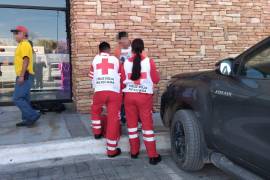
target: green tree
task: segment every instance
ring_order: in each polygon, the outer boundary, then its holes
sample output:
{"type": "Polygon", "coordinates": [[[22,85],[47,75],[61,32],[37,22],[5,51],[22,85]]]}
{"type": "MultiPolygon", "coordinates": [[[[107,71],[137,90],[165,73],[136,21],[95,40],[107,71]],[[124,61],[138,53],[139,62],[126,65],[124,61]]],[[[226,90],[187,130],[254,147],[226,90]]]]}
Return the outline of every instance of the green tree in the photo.
{"type": "Polygon", "coordinates": [[[41,40],[37,40],[35,44],[37,46],[43,46],[45,50],[45,53],[53,53],[53,52],[57,47],[57,42],[53,40],[39,39],[41,40]]]}

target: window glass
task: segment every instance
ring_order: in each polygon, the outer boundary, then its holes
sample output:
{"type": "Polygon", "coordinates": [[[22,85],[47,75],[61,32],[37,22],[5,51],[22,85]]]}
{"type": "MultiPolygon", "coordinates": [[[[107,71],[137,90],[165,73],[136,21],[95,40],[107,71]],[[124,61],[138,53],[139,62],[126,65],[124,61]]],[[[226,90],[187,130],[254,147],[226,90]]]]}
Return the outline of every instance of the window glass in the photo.
{"type": "Polygon", "coordinates": [[[0,71],[1,69],[0,78],[0,102],[12,102],[12,96],[15,80],[15,75],[13,63],[13,58],[17,43],[14,41],[13,36],[9,29],[11,29],[18,25],[22,25],[27,27],[29,31],[29,40],[33,41],[34,59],[34,64],[35,78],[32,90],[32,100],[53,100],[70,99],[71,94],[70,83],[70,71],[71,73],[70,65],[69,52],[67,43],[66,22],[65,12],[60,11],[42,10],[16,9],[10,9],[0,8],[0,71]]]}
{"type": "Polygon", "coordinates": [[[1,4],[16,5],[23,5],[40,6],[57,7],[66,7],[66,0],[1,0],[0,2],[0,6],[1,4]]]}
{"type": "Polygon", "coordinates": [[[266,79],[264,78],[270,79],[270,47],[267,47],[260,50],[248,59],[241,73],[242,75],[247,77],[249,78],[266,79]]]}

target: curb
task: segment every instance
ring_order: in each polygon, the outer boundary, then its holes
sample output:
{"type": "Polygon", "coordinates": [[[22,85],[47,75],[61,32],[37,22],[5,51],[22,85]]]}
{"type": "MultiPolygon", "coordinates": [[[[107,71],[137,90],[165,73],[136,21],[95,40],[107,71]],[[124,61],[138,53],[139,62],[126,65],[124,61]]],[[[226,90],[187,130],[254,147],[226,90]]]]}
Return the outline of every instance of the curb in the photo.
{"type": "MultiPolygon", "coordinates": [[[[58,158],[66,158],[71,156],[90,155],[97,155],[102,154],[102,155],[106,154],[106,149],[105,145],[106,145],[105,139],[100,140],[96,140],[92,137],[85,138],[77,138],[66,140],[68,139],[62,140],[52,141],[41,143],[24,144],[4,146],[0,146],[0,166],[21,164],[24,163],[28,163],[46,160],[58,158]]],[[[157,145],[157,149],[162,151],[165,150],[169,150],[170,148],[169,133],[157,133],[156,135],[157,145]]],[[[119,146],[123,152],[129,152],[129,143],[127,137],[121,137],[119,144],[119,146]]],[[[141,141],[141,150],[145,151],[145,147],[141,141]]]]}

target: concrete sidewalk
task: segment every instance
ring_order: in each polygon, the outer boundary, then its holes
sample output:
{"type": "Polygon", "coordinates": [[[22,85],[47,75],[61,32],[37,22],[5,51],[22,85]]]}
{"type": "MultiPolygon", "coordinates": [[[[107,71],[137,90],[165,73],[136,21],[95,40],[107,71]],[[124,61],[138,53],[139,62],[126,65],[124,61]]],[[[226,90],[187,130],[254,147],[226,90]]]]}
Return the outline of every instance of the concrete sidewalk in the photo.
{"type": "MultiPolygon", "coordinates": [[[[67,110],[61,114],[55,113],[47,113],[40,118],[35,127],[31,128],[18,128],[14,125],[20,121],[20,113],[16,107],[0,107],[0,133],[0,158],[1,160],[0,165],[4,166],[5,165],[25,163],[58,158],[62,158],[72,156],[92,154],[105,154],[105,140],[96,140],[93,138],[90,126],[89,115],[76,113],[72,105],[70,104],[66,104],[67,110]]],[[[164,128],[159,117],[159,114],[153,114],[156,134],[157,134],[157,145],[159,150],[169,150],[169,143],[168,130],[164,128]]],[[[129,152],[129,147],[126,127],[122,127],[122,136],[119,144],[124,152],[129,152]]],[[[144,145],[142,145],[142,149],[144,149],[144,145]]]]}

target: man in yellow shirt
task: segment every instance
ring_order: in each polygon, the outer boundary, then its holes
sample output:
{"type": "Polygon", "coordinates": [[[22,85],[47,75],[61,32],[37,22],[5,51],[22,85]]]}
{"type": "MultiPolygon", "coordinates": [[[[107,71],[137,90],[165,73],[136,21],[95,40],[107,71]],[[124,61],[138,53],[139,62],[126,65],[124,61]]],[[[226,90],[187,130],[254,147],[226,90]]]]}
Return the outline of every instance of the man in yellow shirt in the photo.
{"type": "Polygon", "coordinates": [[[16,105],[20,110],[22,114],[22,121],[16,124],[17,127],[25,126],[30,127],[39,119],[40,113],[36,112],[32,107],[30,101],[30,92],[33,82],[34,71],[33,70],[33,49],[31,45],[28,40],[28,31],[26,27],[22,26],[18,26],[14,29],[10,31],[14,33],[13,34],[15,39],[18,43],[15,53],[14,60],[15,71],[16,75],[16,81],[15,88],[13,96],[13,100],[16,105]]]}

